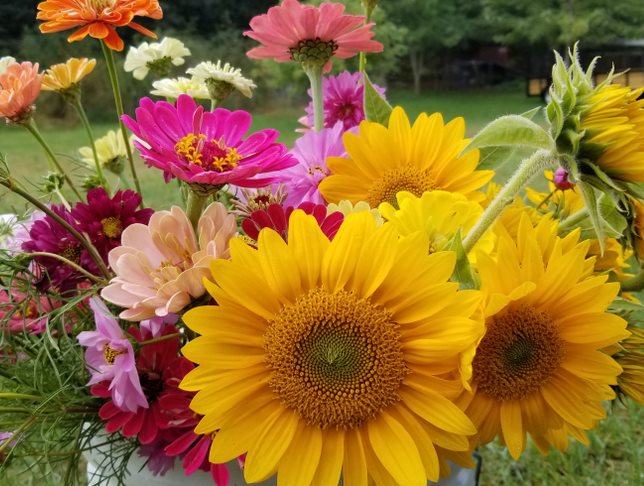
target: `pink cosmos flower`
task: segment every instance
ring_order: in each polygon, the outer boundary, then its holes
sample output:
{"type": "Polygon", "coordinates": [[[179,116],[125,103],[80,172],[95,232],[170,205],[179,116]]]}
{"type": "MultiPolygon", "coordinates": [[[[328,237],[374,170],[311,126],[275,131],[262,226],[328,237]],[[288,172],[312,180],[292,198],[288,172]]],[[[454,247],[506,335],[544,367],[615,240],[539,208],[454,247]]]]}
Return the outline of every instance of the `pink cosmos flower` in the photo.
{"type": "Polygon", "coordinates": [[[291,207],[285,208],[278,204],[270,204],[266,210],[258,210],[252,213],[250,217],[242,220],[241,226],[247,236],[256,241],[262,228],[270,228],[276,231],[286,241],[288,237],[288,225],[290,216],[295,209],[303,210],[306,214],[313,215],[323,232],[329,239],[333,239],[340,227],[344,219],[344,214],[338,211],[329,214],[325,205],[319,205],[309,202],[305,202],[300,204],[297,208],[291,207]]]}
{"type": "MultiPolygon", "coordinates": [[[[336,76],[331,75],[323,78],[323,94],[324,128],[334,127],[338,122],[342,122],[345,131],[359,125],[361,121],[365,119],[364,108],[364,85],[361,73],[352,73],[345,71],[336,76]]],[[[311,101],[306,109],[306,115],[298,120],[309,129],[314,126],[313,102],[311,101]]],[[[375,90],[384,97],[385,89],[374,84],[375,90]]],[[[311,98],[311,90],[309,89],[308,93],[311,98]]]]}
{"type": "MultiPolygon", "coordinates": [[[[325,158],[332,156],[345,157],[347,153],[342,142],[344,131],[342,123],[338,122],[331,128],[324,128],[318,132],[309,131],[295,141],[294,147],[290,153],[297,159],[298,164],[288,169],[284,173],[288,180],[286,184],[287,197],[284,206],[296,206],[303,202],[307,201],[317,204],[325,204],[325,200],[318,190],[319,183],[330,174],[325,158]]],[[[354,133],[358,130],[350,130],[354,133]]]]}
{"type": "Polygon", "coordinates": [[[85,331],[80,333],[77,338],[81,345],[87,347],[85,359],[91,378],[87,385],[93,385],[103,382],[108,382],[107,388],[114,404],[118,409],[129,412],[135,412],[139,407],[148,409],[148,403],[142,389],[135,363],[135,357],[132,345],[114,317],[100,299],[93,296],[88,302],[93,312],[96,325],[96,331],[85,331]]]}
{"type": "Polygon", "coordinates": [[[214,258],[228,258],[228,241],[237,233],[235,217],[220,203],[213,203],[204,212],[199,220],[197,235],[183,209],[174,206],[170,211],[158,211],[152,216],[148,225],[134,224],[125,229],[121,237],[122,245],[109,252],[109,262],[116,275],[101,294],[104,299],[126,309],[119,315],[124,320],[139,321],[156,317],[165,317],[171,313],[177,313],[187,305],[205,293],[203,278],[210,276],[209,264],[214,258]]]}
{"type": "Polygon", "coordinates": [[[139,138],[134,143],[147,164],[163,170],[166,182],[175,177],[190,183],[213,185],[232,184],[243,187],[262,187],[282,179],[277,172],[295,164],[284,145],[275,142],[280,132],[270,129],[263,129],[243,139],[251,125],[252,119],[248,112],[240,110],[232,112],[222,108],[208,113],[188,95],[180,95],[175,106],[165,101],[154,102],[148,98],[143,98],[136,110],[136,121],[125,114],[122,121],[139,138]]]}
{"type": "Polygon", "coordinates": [[[30,115],[32,109],[31,107],[40,94],[44,74],[38,74],[39,67],[38,63],[23,62],[10,64],[0,76],[0,117],[4,117],[15,122],[21,122],[30,115]]]}
{"type": "Polygon", "coordinates": [[[310,56],[316,57],[324,64],[334,56],[340,58],[349,58],[360,52],[380,52],[384,49],[382,44],[371,39],[375,35],[371,30],[373,23],[365,24],[365,16],[346,15],[344,4],[325,2],[318,7],[302,4],[295,0],[286,0],[280,5],[269,8],[267,13],[253,18],[250,23],[251,30],[244,32],[245,35],[263,44],[248,51],[248,57],[256,59],[272,59],[278,62],[293,60],[300,62],[310,60],[310,56]]]}

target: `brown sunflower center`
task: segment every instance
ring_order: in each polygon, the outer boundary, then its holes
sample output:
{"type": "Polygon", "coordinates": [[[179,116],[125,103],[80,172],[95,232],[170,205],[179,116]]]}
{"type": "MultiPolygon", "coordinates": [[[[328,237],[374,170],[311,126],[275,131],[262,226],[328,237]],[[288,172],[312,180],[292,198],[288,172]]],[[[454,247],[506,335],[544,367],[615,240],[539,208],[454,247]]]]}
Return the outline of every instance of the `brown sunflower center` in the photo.
{"type": "Polygon", "coordinates": [[[380,178],[373,182],[368,192],[366,200],[371,207],[376,207],[383,202],[387,202],[398,209],[398,203],[396,198],[396,194],[401,191],[407,191],[420,198],[424,192],[438,189],[434,179],[429,171],[421,171],[414,167],[409,165],[404,166],[386,171],[380,178]]]}
{"type": "Polygon", "coordinates": [[[478,390],[498,400],[520,399],[536,391],[550,379],[559,367],[565,355],[565,346],[558,333],[557,326],[547,313],[538,311],[531,306],[524,306],[493,317],[487,323],[488,329],[477,350],[473,363],[473,381],[478,384],[478,390]]]}
{"type": "Polygon", "coordinates": [[[346,430],[359,426],[373,417],[390,404],[400,399],[398,391],[408,370],[403,355],[399,325],[391,321],[391,314],[384,309],[373,305],[369,300],[357,298],[353,293],[342,290],[332,294],[323,289],[313,289],[282,309],[269,324],[264,339],[268,365],[272,372],[269,383],[274,393],[287,406],[297,411],[307,423],[323,428],[332,427],[346,430]]]}
{"type": "Polygon", "coordinates": [[[122,223],[119,218],[113,217],[109,217],[101,220],[101,223],[104,235],[110,238],[119,238],[123,230],[122,223]]]}

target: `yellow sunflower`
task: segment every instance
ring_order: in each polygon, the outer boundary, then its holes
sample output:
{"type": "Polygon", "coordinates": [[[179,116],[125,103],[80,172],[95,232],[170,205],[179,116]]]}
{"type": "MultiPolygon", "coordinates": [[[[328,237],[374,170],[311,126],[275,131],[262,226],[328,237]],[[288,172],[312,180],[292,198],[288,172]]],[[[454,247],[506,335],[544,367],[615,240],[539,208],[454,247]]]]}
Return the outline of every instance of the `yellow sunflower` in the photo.
{"type": "Polygon", "coordinates": [[[71,58],[64,63],[53,65],[46,71],[43,80],[42,89],[52,91],[63,92],[76,87],[78,83],[93,71],[96,65],[96,59],[80,58],[71,58]]]}
{"type": "Polygon", "coordinates": [[[411,127],[408,117],[402,108],[398,107],[391,112],[388,128],[376,122],[363,121],[359,128],[359,134],[345,133],[343,140],[349,158],[331,157],[326,160],[332,174],[320,182],[319,189],[324,198],[331,204],[346,199],[354,203],[362,200],[368,202],[371,207],[376,207],[384,201],[396,205],[396,194],[401,191],[407,191],[419,197],[425,192],[438,189],[460,193],[473,200],[482,200],[484,195],[476,191],[486,184],[493,176],[493,171],[476,170],[480,155],[476,149],[458,157],[469,140],[464,138],[465,126],[463,118],[457,118],[445,125],[441,114],[421,114],[411,127]]]}
{"type": "MultiPolygon", "coordinates": [[[[419,231],[429,236],[429,252],[448,250],[453,236],[460,230],[462,237],[476,224],[484,209],[477,203],[469,200],[461,194],[437,190],[424,193],[421,197],[417,197],[410,193],[403,191],[396,195],[398,209],[389,203],[382,203],[379,207],[381,214],[394,225],[400,236],[406,236],[419,231]]],[[[491,251],[493,246],[493,232],[487,232],[474,247],[475,251],[491,251]]]]}
{"type": "Polygon", "coordinates": [[[613,356],[622,367],[624,371],[618,378],[618,387],[620,392],[631,398],[641,405],[644,405],[644,329],[630,325],[628,329],[632,334],[620,343],[618,352],[613,356]]]}
{"type": "Polygon", "coordinates": [[[448,282],[456,260],[453,252],[426,254],[427,240],[420,235],[400,239],[390,224],[378,226],[368,211],[349,215],[331,243],[324,235],[313,218],[298,210],[291,215],[287,244],[274,230],[262,229],[255,249],[235,238],[230,245],[231,261],[217,260],[212,265],[213,282],[207,288],[219,305],[193,308],[183,318],[189,328],[201,335],[182,348],[185,356],[199,365],[180,383],[183,389],[197,392],[190,407],[203,416],[195,433],[216,433],[208,458],[214,463],[226,462],[247,451],[244,475],[248,482],[262,481],[277,472],[279,484],[337,484],[342,473],[345,486],[376,484],[424,485],[439,478],[440,451],[470,451],[467,436],[476,433],[472,423],[453,402],[463,390],[463,379],[469,377],[474,346],[481,336],[480,291],[458,291],[458,285],[448,282]]]}
{"type": "Polygon", "coordinates": [[[582,104],[581,119],[581,126],[586,132],[582,140],[582,157],[587,156],[611,177],[628,182],[644,182],[644,99],[637,99],[644,92],[644,88],[635,90],[615,84],[607,84],[596,88],[582,104]],[[590,148],[590,153],[583,154],[584,144],[593,147],[600,147],[600,155],[593,154],[594,148],[590,148]]]}
{"type": "Polygon", "coordinates": [[[610,385],[615,385],[622,369],[613,359],[600,350],[629,335],[624,319],[605,311],[619,290],[619,283],[606,283],[607,276],[592,276],[593,260],[586,259],[587,242],[577,243],[579,231],[572,233],[564,239],[559,238],[550,220],[545,219],[535,228],[525,215],[520,222],[515,240],[499,227],[496,259],[482,254],[477,263],[481,281],[481,289],[486,295],[486,333],[477,348],[473,364],[472,395],[464,395],[462,404],[478,429],[478,442],[487,443],[498,435],[507,446],[511,455],[517,459],[525,449],[527,433],[560,448],[564,441],[555,431],[564,430],[581,436],[606,414],[600,402],[616,397],[610,385]]]}

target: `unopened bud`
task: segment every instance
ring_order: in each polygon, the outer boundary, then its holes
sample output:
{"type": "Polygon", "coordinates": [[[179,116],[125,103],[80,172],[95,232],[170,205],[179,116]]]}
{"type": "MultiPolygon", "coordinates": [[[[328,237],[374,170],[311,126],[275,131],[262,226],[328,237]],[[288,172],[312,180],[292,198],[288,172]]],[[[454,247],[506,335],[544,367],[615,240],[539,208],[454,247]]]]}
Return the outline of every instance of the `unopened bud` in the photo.
{"type": "Polygon", "coordinates": [[[576,185],[568,180],[569,175],[568,171],[561,167],[560,167],[554,172],[553,179],[553,183],[557,189],[564,191],[574,188],[576,185]]]}

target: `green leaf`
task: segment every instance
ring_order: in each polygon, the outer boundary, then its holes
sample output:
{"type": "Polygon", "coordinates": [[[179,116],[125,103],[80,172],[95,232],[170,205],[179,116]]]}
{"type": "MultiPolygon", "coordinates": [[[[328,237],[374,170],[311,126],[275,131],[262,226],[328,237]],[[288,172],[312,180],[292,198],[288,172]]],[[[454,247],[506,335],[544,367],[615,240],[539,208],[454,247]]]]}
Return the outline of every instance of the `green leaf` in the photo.
{"type": "Polygon", "coordinates": [[[626,219],[618,209],[613,199],[606,194],[601,194],[598,201],[599,211],[603,221],[603,225],[607,235],[613,237],[618,238],[622,236],[624,231],[627,227],[628,223],[626,219]]]}
{"type": "Polygon", "coordinates": [[[392,107],[376,90],[366,74],[365,72],[364,77],[365,88],[364,91],[364,108],[365,116],[368,121],[379,123],[388,127],[389,117],[392,111],[392,107]]]}
{"type": "Polygon", "coordinates": [[[456,253],[456,264],[452,275],[451,280],[459,283],[462,290],[463,289],[479,289],[479,283],[473,271],[462,244],[460,229],[453,238],[450,244],[450,249],[456,253]]]}
{"type": "Polygon", "coordinates": [[[547,149],[549,150],[554,148],[554,142],[550,136],[541,126],[530,120],[519,115],[507,115],[494,120],[481,130],[469,143],[462,152],[480,148],[494,146],[526,146],[538,149],[547,149]]]}
{"type": "Polygon", "coordinates": [[[596,195],[593,187],[586,183],[580,181],[577,185],[579,188],[589,214],[590,220],[600,247],[601,254],[603,254],[605,248],[604,239],[604,233],[596,195]]]}

